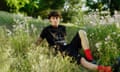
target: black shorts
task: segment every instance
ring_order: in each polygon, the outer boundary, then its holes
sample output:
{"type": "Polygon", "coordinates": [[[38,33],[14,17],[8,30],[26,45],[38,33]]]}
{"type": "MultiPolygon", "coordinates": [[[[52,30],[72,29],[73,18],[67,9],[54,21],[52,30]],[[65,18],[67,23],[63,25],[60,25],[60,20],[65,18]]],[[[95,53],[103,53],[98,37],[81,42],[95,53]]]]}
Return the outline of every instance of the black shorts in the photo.
{"type": "Polygon", "coordinates": [[[62,52],[66,52],[64,53],[76,60],[79,65],[80,63],[81,57],[84,57],[80,54],[79,49],[83,48],[82,47],[81,44],[81,40],[78,34],[78,32],[72,40],[71,43],[65,46],[60,46],[60,51],[62,52]]]}

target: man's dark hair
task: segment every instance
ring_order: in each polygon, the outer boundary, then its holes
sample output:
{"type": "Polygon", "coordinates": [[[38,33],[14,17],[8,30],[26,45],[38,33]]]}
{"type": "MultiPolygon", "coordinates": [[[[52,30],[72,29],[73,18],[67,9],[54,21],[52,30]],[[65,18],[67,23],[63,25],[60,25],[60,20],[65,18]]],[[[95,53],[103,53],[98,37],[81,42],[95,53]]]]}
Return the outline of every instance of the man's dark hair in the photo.
{"type": "Polygon", "coordinates": [[[49,20],[51,16],[56,17],[60,17],[61,18],[62,17],[60,13],[57,11],[52,11],[48,14],[48,18],[49,20]]]}

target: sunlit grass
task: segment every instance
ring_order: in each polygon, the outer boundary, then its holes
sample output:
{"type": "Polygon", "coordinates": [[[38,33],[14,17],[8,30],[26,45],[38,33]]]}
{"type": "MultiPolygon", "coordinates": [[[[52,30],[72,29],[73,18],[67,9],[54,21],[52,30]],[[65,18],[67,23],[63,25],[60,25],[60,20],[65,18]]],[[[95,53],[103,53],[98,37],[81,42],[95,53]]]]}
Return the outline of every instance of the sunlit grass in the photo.
{"type": "MultiPolygon", "coordinates": [[[[50,52],[46,42],[45,40],[40,46],[36,47],[35,48],[34,43],[38,37],[42,29],[47,25],[48,25],[48,22],[43,21],[39,19],[35,19],[29,18],[31,19],[25,18],[23,16],[23,19],[14,17],[11,26],[11,28],[6,27],[0,18],[0,22],[0,31],[0,72],[91,72],[80,65],[77,65],[77,64],[73,62],[73,63],[70,62],[71,58],[67,57],[63,58],[59,53],[55,56],[50,52]]],[[[82,29],[86,31],[88,36],[89,41],[91,50],[94,57],[98,64],[99,63],[105,65],[111,65],[114,61],[114,59],[120,55],[120,51],[119,53],[120,47],[120,30],[115,24],[107,25],[87,25],[89,26],[83,25],[76,25],[72,24],[71,26],[70,24],[65,26],[67,26],[67,35],[68,33],[67,41],[68,43],[72,40],[73,36],[77,33],[79,29],[82,29]]],[[[7,25],[10,23],[9,20],[7,25]]]]}

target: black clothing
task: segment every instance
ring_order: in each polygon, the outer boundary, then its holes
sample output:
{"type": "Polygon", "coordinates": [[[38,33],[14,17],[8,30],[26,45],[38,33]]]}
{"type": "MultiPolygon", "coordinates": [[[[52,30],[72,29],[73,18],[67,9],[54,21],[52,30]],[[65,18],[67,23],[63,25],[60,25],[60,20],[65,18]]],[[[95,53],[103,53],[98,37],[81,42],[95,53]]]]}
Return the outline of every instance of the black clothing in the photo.
{"type": "Polygon", "coordinates": [[[49,26],[45,28],[44,28],[40,35],[40,36],[43,40],[45,37],[49,45],[50,46],[57,46],[52,48],[55,48],[56,51],[60,51],[61,53],[64,52],[66,52],[64,53],[72,57],[76,60],[77,60],[78,64],[80,62],[81,56],[79,53],[79,49],[82,48],[81,44],[81,40],[78,33],[77,33],[73,39],[70,44],[67,44],[65,40],[66,32],[66,30],[64,26],[60,25],[56,28],[52,27],[53,26],[49,26]]]}
{"type": "Polygon", "coordinates": [[[40,36],[42,39],[46,38],[46,39],[49,44],[49,46],[52,46],[57,44],[64,45],[66,44],[65,38],[66,32],[65,27],[61,25],[59,25],[58,28],[55,28],[51,26],[49,26],[43,29],[42,34],[41,32],[40,36]]]}

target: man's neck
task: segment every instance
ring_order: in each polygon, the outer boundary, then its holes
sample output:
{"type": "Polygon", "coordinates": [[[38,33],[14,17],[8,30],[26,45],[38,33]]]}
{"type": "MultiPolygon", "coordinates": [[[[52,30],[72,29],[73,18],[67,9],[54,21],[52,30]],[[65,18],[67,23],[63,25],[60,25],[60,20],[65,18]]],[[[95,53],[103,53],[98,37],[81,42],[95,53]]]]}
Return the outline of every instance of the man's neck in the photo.
{"type": "Polygon", "coordinates": [[[60,25],[56,26],[51,26],[54,28],[58,28],[59,26],[60,25]]]}

